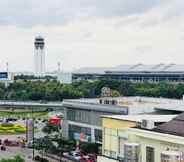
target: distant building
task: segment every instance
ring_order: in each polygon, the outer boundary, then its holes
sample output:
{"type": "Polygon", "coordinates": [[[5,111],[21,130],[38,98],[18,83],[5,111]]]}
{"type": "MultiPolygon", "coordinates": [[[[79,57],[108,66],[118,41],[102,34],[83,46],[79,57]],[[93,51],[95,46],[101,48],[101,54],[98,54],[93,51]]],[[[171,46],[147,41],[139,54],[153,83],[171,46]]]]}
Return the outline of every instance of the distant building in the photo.
{"type": "Polygon", "coordinates": [[[170,64],[160,64],[152,65],[136,64],[134,65],[121,65],[116,67],[92,68],[82,68],[73,72],[72,75],[72,81],[75,82],[79,81],[84,80],[92,81],[105,79],[120,80],[136,82],[151,82],[155,83],[163,81],[170,82],[183,83],[184,81],[184,65],[170,64]]]}
{"type": "Polygon", "coordinates": [[[60,83],[67,84],[71,84],[72,82],[72,74],[70,73],[62,72],[58,72],[57,75],[57,79],[60,83]]]}
{"type": "Polygon", "coordinates": [[[45,74],[45,45],[44,38],[40,36],[37,36],[35,39],[34,45],[35,49],[34,56],[34,62],[35,76],[44,76],[45,74]]]}
{"type": "Polygon", "coordinates": [[[14,77],[13,73],[7,72],[0,72],[0,82],[4,83],[6,87],[7,86],[10,84],[8,83],[12,83],[14,81],[14,77]]]}

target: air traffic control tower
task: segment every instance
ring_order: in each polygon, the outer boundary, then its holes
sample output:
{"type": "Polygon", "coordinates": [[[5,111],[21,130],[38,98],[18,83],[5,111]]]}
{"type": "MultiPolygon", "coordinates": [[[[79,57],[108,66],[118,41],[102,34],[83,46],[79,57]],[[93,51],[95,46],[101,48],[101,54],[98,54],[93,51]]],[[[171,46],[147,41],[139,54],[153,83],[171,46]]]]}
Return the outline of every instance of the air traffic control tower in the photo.
{"type": "Polygon", "coordinates": [[[35,50],[34,55],[34,70],[35,76],[44,76],[45,74],[45,45],[44,38],[40,36],[38,36],[35,38],[34,45],[35,50]]]}

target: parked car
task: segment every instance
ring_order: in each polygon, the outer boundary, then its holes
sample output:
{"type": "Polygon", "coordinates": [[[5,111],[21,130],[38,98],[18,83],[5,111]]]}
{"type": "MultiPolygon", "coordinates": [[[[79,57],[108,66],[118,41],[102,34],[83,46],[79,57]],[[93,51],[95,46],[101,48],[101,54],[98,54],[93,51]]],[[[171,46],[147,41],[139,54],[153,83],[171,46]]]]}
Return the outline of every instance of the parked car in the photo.
{"type": "Polygon", "coordinates": [[[2,151],[6,151],[6,147],[2,145],[0,148],[2,151]]]}

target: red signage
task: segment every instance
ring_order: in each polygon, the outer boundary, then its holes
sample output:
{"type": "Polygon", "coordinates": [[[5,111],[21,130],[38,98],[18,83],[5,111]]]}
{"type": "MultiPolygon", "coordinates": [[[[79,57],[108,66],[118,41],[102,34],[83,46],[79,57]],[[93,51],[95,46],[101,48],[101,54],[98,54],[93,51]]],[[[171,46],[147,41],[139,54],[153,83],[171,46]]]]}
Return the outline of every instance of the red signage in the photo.
{"type": "Polygon", "coordinates": [[[60,125],[61,123],[61,119],[57,117],[52,117],[54,118],[49,119],[49,124],[54,125],[60,125]]]}

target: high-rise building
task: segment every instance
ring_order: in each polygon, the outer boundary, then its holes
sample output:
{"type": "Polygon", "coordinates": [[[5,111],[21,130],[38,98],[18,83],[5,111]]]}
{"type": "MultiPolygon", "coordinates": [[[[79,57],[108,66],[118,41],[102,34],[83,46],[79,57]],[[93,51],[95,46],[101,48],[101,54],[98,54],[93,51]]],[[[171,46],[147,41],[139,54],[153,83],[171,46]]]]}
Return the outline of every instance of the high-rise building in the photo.
{"type": "Polygon", "coordinates": [[[35,39],[34,45],[35,49],[34,56],[34,70],[36,71],[34,71],[36,76],[44,76],[45,74],[45,45],[44,38],[40,36],[37,36],[35,39]]]}

